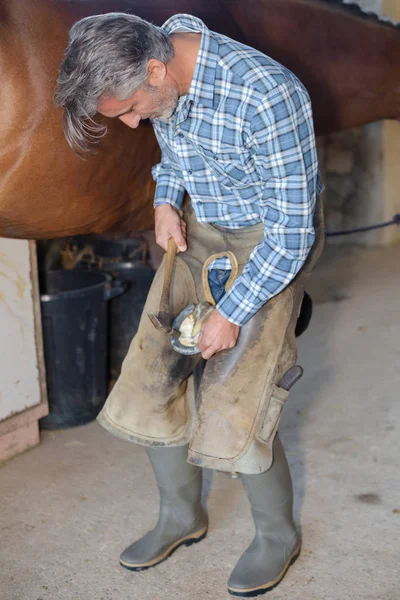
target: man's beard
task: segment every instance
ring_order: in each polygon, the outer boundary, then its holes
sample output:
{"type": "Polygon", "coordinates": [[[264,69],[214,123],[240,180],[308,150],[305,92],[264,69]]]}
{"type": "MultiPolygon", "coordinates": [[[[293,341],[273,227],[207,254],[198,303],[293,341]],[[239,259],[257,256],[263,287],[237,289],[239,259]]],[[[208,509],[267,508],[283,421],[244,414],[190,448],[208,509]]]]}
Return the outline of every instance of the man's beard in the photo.
{"type": "Polygon", "coordinates": [[[155,108],[155,116],[153,117],[161,120],[166,121],[170,119],[174,112],[178,103],[179,98],[178,93],[175,88],[171,87],[164,88],[162,91],[157,88],[152,87],[148,86],[148,90],[151,95],[156,98],[157,102],[155,108]]]}

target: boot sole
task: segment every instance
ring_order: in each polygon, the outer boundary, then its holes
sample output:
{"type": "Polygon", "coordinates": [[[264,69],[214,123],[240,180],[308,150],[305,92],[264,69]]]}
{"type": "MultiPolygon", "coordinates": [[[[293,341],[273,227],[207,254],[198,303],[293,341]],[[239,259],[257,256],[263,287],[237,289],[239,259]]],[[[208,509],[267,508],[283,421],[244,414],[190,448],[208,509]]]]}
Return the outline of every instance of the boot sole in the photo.
{"type": "Polygon", "coordinates": [[[243,589],[241,590],[233,588],[228,587],[228,591],[231,595],[235,596],[246,597],[255,597],[266,593],[272,590],[277,587],[284,577],[290,566],[296,561],[300,554],[301,548],[302,547],[298,546],[289,558],[284,568],[280,574],[275,580],[254,588],[243,589]]]}
{"type": "Polygon", "coordinates": [[[120,560],[120,565],[124,568],[131,571],[141,571],[149,569],[158,565],[168,559],[179,547],[184,546],[188,546],[188,547],[201,541],[206,537],[208,530],[207,528],[201,531],[197,534],[192,535],[182,539],[178,541],[174,544],[169,547],[163,554],[156,558],[146,563],[140,564],[132,564],[126,563],[120,560]]]}

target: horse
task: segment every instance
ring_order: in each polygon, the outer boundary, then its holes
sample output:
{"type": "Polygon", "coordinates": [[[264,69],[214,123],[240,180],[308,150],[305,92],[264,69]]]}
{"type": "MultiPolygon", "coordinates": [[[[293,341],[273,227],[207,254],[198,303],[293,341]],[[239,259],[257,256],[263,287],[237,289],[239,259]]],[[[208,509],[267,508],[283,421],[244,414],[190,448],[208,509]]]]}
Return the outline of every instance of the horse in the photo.
{"type": "Polygon", "coordinates": [[[324,135],[384,119],[394,119],[400,117],[400,87],[397,79],[400,68],[400,27],[363,12],[356,6],[343,5],[339,0],[215,0],[211,3],[193,0],[27,0],[0,0],[0,236],[38,240],[84,234],[110,233],[124,235],[152,229],[154,185],[150,172],[161,156],[149,122],[132,131],[117,120],[108,120],[109,133],[98,145],[96,154],[84,160],[77,157],[64,140],[61,124],[62,112],[55,107],[52,98],[59,67],[71,25],[85,16],[113,11],[128,11],[159,25],[176,13],[190,13],[202,19],[208,27],[260,50],[290,68],[307,87],[312,99],[316,135],[324,135]]]}

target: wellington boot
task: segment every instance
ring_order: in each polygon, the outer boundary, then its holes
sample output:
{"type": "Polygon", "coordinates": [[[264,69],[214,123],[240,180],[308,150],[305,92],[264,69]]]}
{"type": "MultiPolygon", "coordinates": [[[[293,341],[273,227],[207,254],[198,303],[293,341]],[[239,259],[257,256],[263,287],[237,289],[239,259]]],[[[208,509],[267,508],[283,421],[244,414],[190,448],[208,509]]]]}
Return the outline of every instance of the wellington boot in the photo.
{"type": "Polygon", "coordinates": [[[155,474],[160,496],[160,505],[159,518],[155,528],[123,551],[120,557],[120,565],[132,571],[138,571],[152,567],[165,560],[181,545],[190,545],[198,542],[206,536],[208,525],[208,518],[201,504],[202,470],[186,462],[188,451],[188,446],[182,447],[154,448],[147,448],[147,452],[155,474]]]}
{"type": "Polygon", "coordinates": [[[289,469],[283,447],[277,434],[274,443],[274,457],[272,465],[269,470],[263,473],[254,475],[241,475],[244,487],[251,506],[251,510],[256,530],[254,540],[242,556],[233,571],[228,582],[228,590],[230,594],[245,597],[251,597],[263,594],[275,587],[283,578],[289,566],[293,563],[300,553],[300,540],[293,521],[293,497],[292,484],[289,469]]]}

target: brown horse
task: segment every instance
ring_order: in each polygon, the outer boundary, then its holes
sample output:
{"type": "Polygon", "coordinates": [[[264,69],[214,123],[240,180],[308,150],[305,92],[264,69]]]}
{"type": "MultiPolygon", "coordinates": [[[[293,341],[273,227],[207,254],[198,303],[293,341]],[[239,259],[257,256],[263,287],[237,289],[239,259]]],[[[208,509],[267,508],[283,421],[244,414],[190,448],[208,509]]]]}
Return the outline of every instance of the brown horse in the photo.
{"type": "Polygon", "coordinates": [[[130,11],[159,25],[177,12],[191,13],[203,19],[210,28],[257,48],[273,57],[293,70],[305,84],[312,96],[317,136],[387,118],[400,117],[400,30],[364,13],[355,7],[346,8],[337,0],[216,0],[209,2],[194,0],[81,0],[0,0],[0,235],[6,237],[51,238],[83,233],[119,232],[126,233],[152,228],[152,202],[154,187],[149,168],[158,161],[159,153],[151,127],[145,124],[133,131],[118,122],[111,122],[109,134],[99,147],[97,155],[84,161],[76,157],[64,139],[61,126],[61,113],[53,106],[52,96],[69,29],[73,22],[87,15],[113,11],[130,11]]]}

